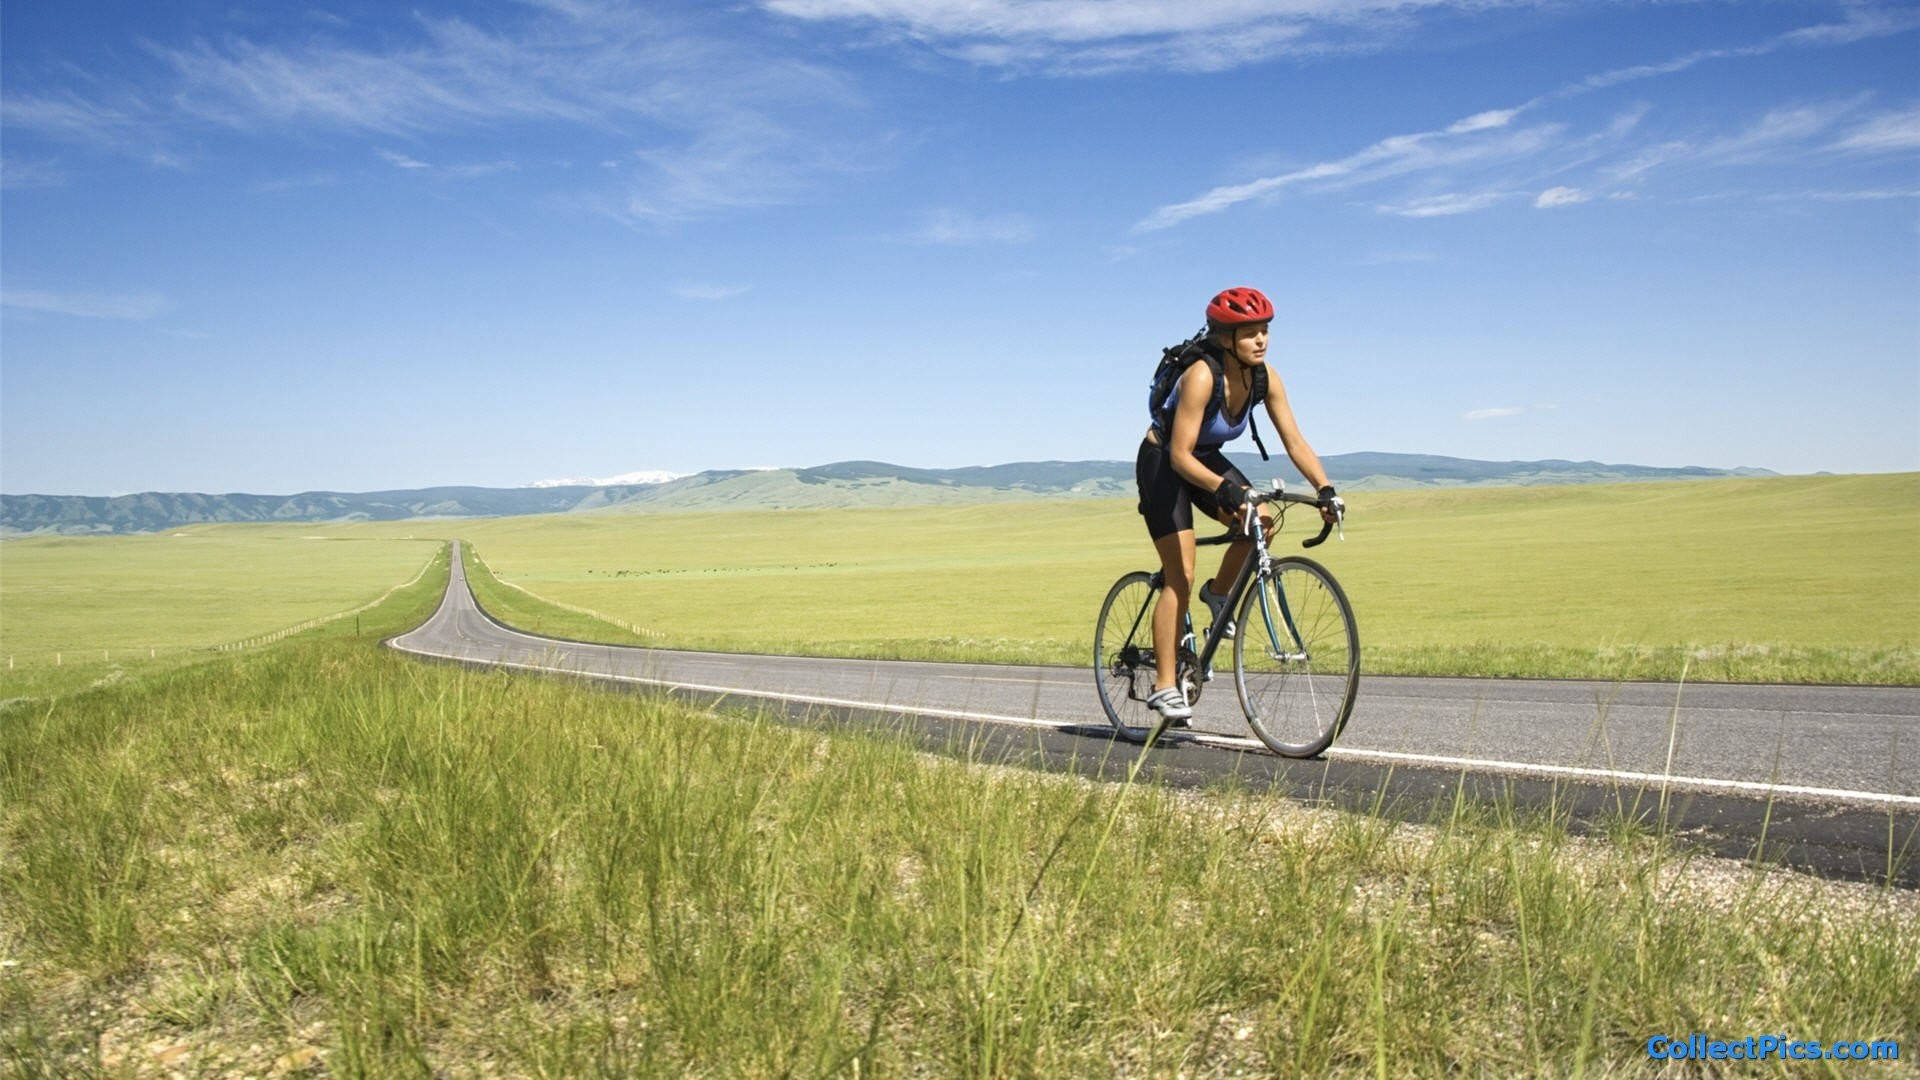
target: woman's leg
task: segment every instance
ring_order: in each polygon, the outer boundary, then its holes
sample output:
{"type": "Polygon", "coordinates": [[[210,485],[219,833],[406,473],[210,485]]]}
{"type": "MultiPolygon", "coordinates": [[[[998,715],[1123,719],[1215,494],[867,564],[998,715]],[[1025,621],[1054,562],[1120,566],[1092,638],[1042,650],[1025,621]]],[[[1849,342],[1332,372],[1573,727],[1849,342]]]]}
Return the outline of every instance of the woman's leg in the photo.
{"type": "MultiPolygon", "coordinates": [[[[1218,572],[1209,584],[1210,589],[1215,596],[1224,596],[1235,580],[1253,549],[1250,539],[1229,544],[1223,555],[1218,572]]],[[[1259,511],[1263,534],[1270,537],[1274,518],[1269,508],[1262,506],[1259,511]]],[[[1231,527],[1236,523],[1230,515],[1224,523],[1231,527]]]]}
{"type": "Polygon", "coordinates": [[[1152,632],[1156,664],[1155,691],[1173,686],[1176,678],[1181,616],[1188,610],[1195,558],[1195,533],[1190,529],[1168,534],[1153,540],[1160,557],[1165,583],[1154,610],[1152,632]]]}

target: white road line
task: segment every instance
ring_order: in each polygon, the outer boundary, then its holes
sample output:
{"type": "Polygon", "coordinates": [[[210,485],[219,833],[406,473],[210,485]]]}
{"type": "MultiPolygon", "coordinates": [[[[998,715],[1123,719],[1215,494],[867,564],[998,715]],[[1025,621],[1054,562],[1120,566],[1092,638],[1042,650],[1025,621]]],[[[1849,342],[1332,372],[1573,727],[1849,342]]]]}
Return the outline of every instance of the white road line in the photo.
{"type": "Polygon", "coordinates": [[[1686,776],[1664,776],[1660,774],[1604,769],[1335,747],[1326,752],[1329,757],[1467,768],[1483,771],[1523,774],[1544,774],[1591,779],[1615,780],[1677,787],[1735,791],[1752,794],[1787,795],[1892,806],[1920,806],[1920,796],[1686,776]]]}
{"type": "MultiPolygon", "coordinates": [[[[1440,701],[1420,695],[1399,695],[1369,692],[1363,695],[1366,700],[1419,702],[1465,709],[1477,704],[1522,705],[1553,705],[1587,704],[1583,701],[1559,700],[1547,698],[1515,697],[1475,698],[1469,701],[1440,701]]],[[[1836,717],[1850,719],[1881,719],[1911,721],[1915,719],[1915,714],[1823,710],[1787,709],[1771,707],[1778,711],[1789,712],[1795,717],[1836,717]]],[[[1670,711],[1674,706],[1671,702],[1632,703],[1615,700],[1591,701],[1596,706],[1603,705],[1610,710],[1670,711]]],[[[1679,707],[1682,713],[1703,713],[1722,712],[1751,713],[1764,710],[1738,706],[1700,705],[1683,702],[1679,707]]],[[[1695,684],[1711,690],[1716,684],[1695,684]]],[[[1863,687],[1860,689],[1884,689],[1880,687],[1863,687]]]]}
{"type": "MultiPolygon", "coordinates": [[[[1455,768],[1522,775],[1544,775],[1662,785],[1667,788],[1734,791],[1746,794],[1793,796],[1878,805],[1920,807],[1920,796],[1698,777],[1484,759],[1335,747],[1327,751],[1328,758],[1455,768]]],[[[399,644],[396,638],[394,647],[417,654],[450,659],[478,660],[505,666],[709,693],[872,711],[900,715],[918,715],[1059,730],[1086,725],[1080,722],[865,701],[704,684],[553,666],[432,652],[399,644]]],[[[1264,750],[1264,745],[1250,738],[1196,732],[1188,734],[1195,742],[1229,749],[1264,750]]],[[[531,640],[545,641],[516,631],[508,631],[531,640]]]]}

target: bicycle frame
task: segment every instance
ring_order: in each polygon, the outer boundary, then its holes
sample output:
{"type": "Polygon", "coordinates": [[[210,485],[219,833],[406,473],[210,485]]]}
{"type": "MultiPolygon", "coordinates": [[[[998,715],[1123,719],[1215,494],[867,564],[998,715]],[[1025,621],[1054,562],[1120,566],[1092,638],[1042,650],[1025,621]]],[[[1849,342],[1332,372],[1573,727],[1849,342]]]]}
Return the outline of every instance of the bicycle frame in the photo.
{"type": "MultiPolygon", "coordinates": [[[[1245,591],[1255,579],[1271,576],[1272,560],[1260,517],[1249,504],[1246,514],[1248,528],[1247,535],[1256,548],[1244,562],[1227,594],[1226,612],[1232,617],[1244,601],[1245,591]]],[[[1285,640],[1276,632],[1266,590],[1259,592],[1260,613],[1271,641],[1291,640],[1298,652],[1272,655],[1275,660],[1301,662],[1309,658],[1283,593],[1276,593],[1281,620],[1289,631],[1285,640]]],[[[1203,682],[1211,678],[1214,657],[1224,640],[1223,631],[1227,618],[1213,621],[1196,658],[1199,676],[1203,682]]],[[[1197,547],[1231,543],[1234,538],[1231,533],[1195,542],[1197,547]]],[[[1190,611],[1184,616],[1186,635],[1192,635],[1192,616],[1190,611]]],[[[1156,574],[1162,588],[1165,584],[1162,575],[1156,574]]]]}

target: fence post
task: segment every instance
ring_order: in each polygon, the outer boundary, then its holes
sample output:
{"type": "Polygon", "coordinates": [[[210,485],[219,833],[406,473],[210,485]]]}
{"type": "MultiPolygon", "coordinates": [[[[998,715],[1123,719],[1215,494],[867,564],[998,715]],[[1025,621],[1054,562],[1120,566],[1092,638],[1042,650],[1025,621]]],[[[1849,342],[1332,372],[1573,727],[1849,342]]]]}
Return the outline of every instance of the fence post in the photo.
{"type": "Polygon", "coordinates": [[[62,655],[60,652],[56,652],[56,665],[57,667],[62,665],[62,655]]]}

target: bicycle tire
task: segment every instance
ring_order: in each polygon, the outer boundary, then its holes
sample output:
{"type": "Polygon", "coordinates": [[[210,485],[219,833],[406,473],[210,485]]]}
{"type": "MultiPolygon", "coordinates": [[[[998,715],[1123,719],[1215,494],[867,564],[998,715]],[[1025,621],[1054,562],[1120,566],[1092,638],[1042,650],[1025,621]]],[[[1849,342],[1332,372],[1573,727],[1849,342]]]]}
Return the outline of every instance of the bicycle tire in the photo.
{"type": "Polygon", "coordinates": [[[1103,710],[1118,734],[1129,742],[1146,743],[1160,735],[1163,721],[1145,702],[1152,692],[1155,678],[1155,657],[1152,645],[1152,611],[1160,590],[1153,585],[1154,574],[1137,570],[1122,576],[1111,588],[1102,605],[1094,636],[1094,674],[1103,710]]]}
{"type": "Polygon", "coordinates": [[[1234,650],[1235,685],[1250,727],[1263,744],[1280,756],[1303,758],[1319,756],[1332,744],[1350,717],[1359,684],[1360,646],[1356,622],[1344,591],[1327,568],[1305,557],[1289,556],[1272,560],[1272,574],[1256,576],[1241,601],[1234,650]]]}

